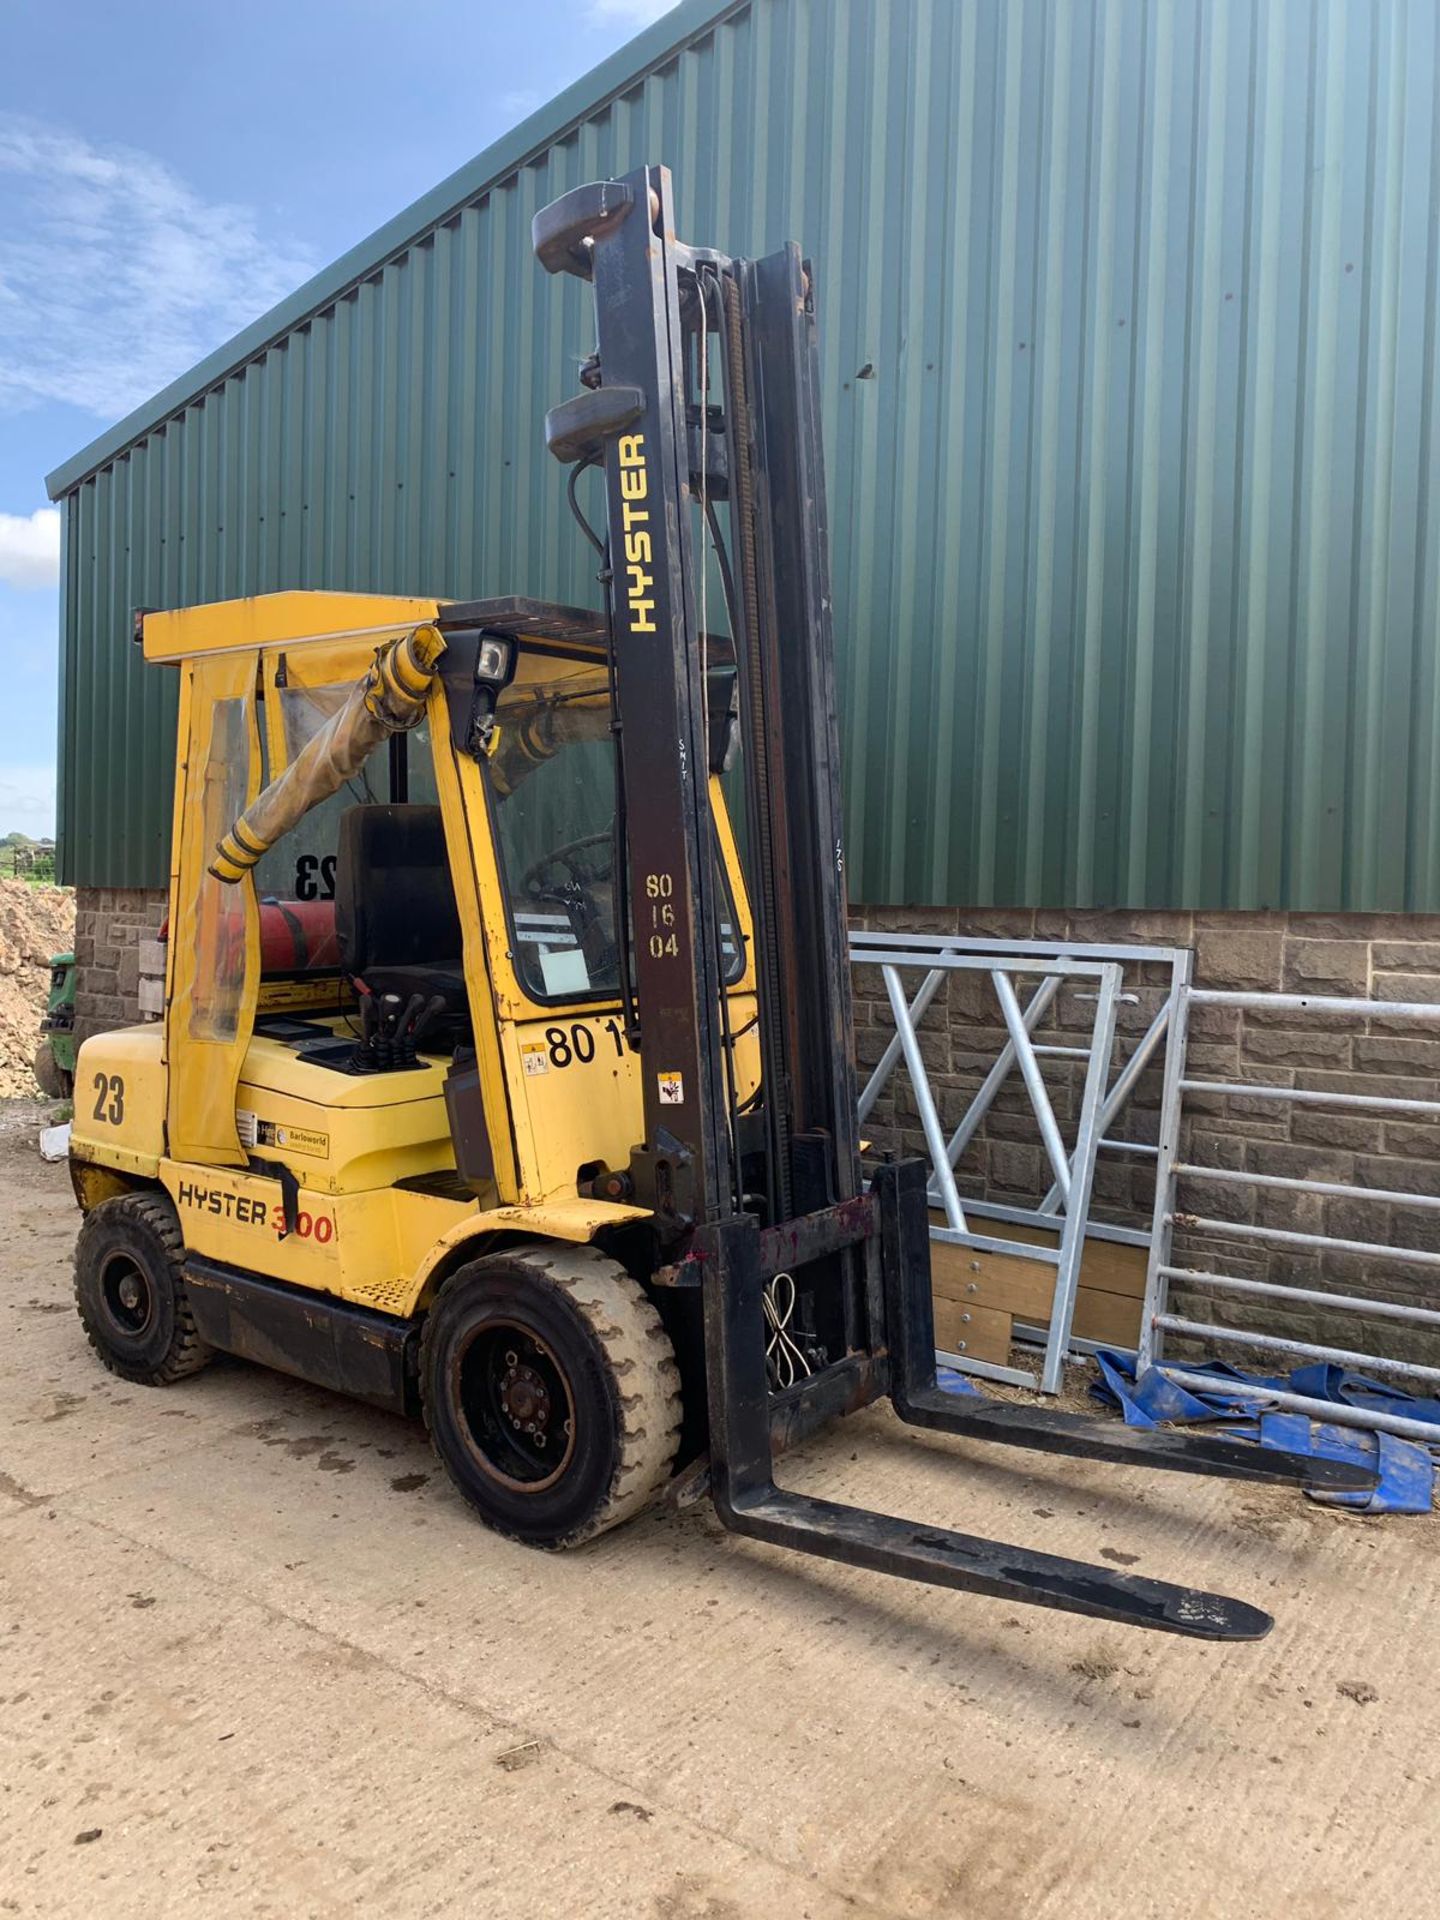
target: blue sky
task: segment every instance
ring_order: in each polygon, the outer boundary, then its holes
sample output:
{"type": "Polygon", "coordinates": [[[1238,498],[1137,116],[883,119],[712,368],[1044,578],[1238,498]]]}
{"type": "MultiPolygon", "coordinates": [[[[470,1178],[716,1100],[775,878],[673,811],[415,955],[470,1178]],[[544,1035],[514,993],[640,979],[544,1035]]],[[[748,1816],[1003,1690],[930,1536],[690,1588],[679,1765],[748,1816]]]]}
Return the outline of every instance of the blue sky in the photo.
{"type": "Polygon", "coordinates": [[[0,657],[13,697],[0,708],[0,832],[54,833],[58,516],[45,504],[44,475],[665,12],[664,0],[406,0],[249,0],[240,8],[199,0],[4,0],[0,10],[0,657]]]}

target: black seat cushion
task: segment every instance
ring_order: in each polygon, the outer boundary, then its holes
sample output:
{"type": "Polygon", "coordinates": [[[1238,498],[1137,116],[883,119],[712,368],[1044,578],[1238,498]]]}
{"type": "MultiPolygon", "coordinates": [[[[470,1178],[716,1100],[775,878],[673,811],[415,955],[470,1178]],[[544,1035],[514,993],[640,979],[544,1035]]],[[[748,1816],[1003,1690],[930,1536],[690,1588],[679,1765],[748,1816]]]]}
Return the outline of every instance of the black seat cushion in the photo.
{"type": "Polygon", "coordinates": [[[448,1015],[469,1018],[462,962],[462,934],[447,857],[440,807],[415,804],[354,806],[341,816],[337,854],[335,915],[342,967],[378,993],[443,995],[448,1015]]]}

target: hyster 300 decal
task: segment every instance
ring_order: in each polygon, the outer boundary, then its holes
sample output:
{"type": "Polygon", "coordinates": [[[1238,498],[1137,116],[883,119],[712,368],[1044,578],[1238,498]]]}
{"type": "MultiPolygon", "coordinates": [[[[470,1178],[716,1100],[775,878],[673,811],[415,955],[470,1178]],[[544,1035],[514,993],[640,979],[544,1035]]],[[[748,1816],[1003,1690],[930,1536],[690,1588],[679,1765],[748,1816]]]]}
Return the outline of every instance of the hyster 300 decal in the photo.
{"type": "MultiPolygon", "coordinates": [[[[177,1204],[245,1225],[270,1226],[281,1239],[287,1236],[284,1205],[261,1198],[237,1194],[227,1189],[212,1189],[190,1181],[181,1181],[177,1190],[177,1204]]],[[[336,1238],[335,1220],[327,1214],[313,1215],[303,1210],[296,1214],[294,1233],[301,1239],[312,1238],[323,1246],[336,1238]]]]}

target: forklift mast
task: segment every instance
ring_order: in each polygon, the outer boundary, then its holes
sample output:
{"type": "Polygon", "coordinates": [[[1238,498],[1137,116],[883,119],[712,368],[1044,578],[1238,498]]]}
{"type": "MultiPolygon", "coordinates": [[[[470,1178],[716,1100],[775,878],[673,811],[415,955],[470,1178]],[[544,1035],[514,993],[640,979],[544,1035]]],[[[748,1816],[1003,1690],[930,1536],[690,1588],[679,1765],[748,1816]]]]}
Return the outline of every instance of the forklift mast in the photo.
{"type": "Polygon", "coordinates": [[[827,551],[811,273],[794,245],[756,263],[689,247],[676,239],[670,174],[658,166],[570,194],[537,217],[535,236],[541,263],[592,281],[598,341],[583,393],[550,413],[546,438],[563,460],[603,465],[607,500],[609,598],[644,1092],[645,1136],[629,1172],[674,1239],[732,1218],[759,1191],[771,1222],[854,1198],[860,1192],[827,551]],[[729,1085],[722,987],[722,900],[716,883],[708,775],[729,730],[714,705],[726,696],[738,700],[764,1088],[758,1127],[738,1125],[729,1085]],[[698,618],[704,555],[697,552],[694,505],[704,509],[724,585],[730,640],[715,643],[698,618]],[[755,1136],[764,1173],[757,1188],[743,1165],[755,1136]],[[734,661],[723,696],[714,669],[722,647],[734,661]]]}
{"type": "Polygon", "coordinates": [[[779,1489],[773,1456],[829,1418],[887,1396],[904,1423],[1023,1448],[1188,1472],[1336,1487],[1355,1482],[1352,1468],[1180,1433],[1139,1434],[1111,1423],[945,1390],[937,1383],[924,1163],[889,1163],[862,1182],[853,1065],[838,748],[812,272],[794,244],[755,262],[679,241],[669,171],[651,167],[573,190],[535,215],[532,237],[540,264],[593,287],[597,347],[581,370],[582,392],[547,415],[547,445],[570,469],[570,503],[601,559],[616,742],[617,930],[627,1029],[642,1066],[644,1133],[625,1169],[602,1169],[599,1189],[650,1208],[659,1245],[654,1284],[700,1290],[711,1496],[728,1528],[798,1550],[928,1582],[1210,1639],[1255,1639],[1269,1630],[1269,1616],[1244,1603],[779,1489]],[[737,1100],[725,981],[726,901],[717,874],[709,786],[739,734],[762,1072],[758,1097],[737,1100]],[[776,1380],[766,1358],[783,1281],[803,1349],[801,1378],[776,1380]],[[713,548],[729,635],[711,634],[698,518],[713,548]],[[604,473],[607,535],[587,525],[576,481],[590,467],[604,473]]]}

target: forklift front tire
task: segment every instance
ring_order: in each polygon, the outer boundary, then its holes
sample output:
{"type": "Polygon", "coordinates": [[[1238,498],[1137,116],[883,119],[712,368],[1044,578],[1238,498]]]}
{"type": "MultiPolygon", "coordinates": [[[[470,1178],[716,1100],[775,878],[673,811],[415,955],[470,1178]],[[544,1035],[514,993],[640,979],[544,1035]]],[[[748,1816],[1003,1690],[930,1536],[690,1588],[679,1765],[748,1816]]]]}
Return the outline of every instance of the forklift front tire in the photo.
{"type": "Polygon", "coordinates": [[[489,1256],[461,1267],[444,1283],[424,1323],[420,1367],[424,1414],[435,1450],[458,1490],[490,1528],[530,1546],[571,1547],[625,1521],[644,1508],[668,1480],[677,1444],[681,1412],[680,1378],[669,1339],[642,1288],[621,1266],[592,1246],[544,1243],[489,1256]]]}
{"type": "Polygon", "coordinates": [[[178,1217],[166,1195],[138,1191],[106,1199],[86,1214],[78,1235],[75,1254],[75,1294],[78,1313],[92,1347],[108,1370],[135,1384],[164,1386],[202,1369],[214,1354],[198,1335],[184,1284],[182,1237],[178,1217]]]}

